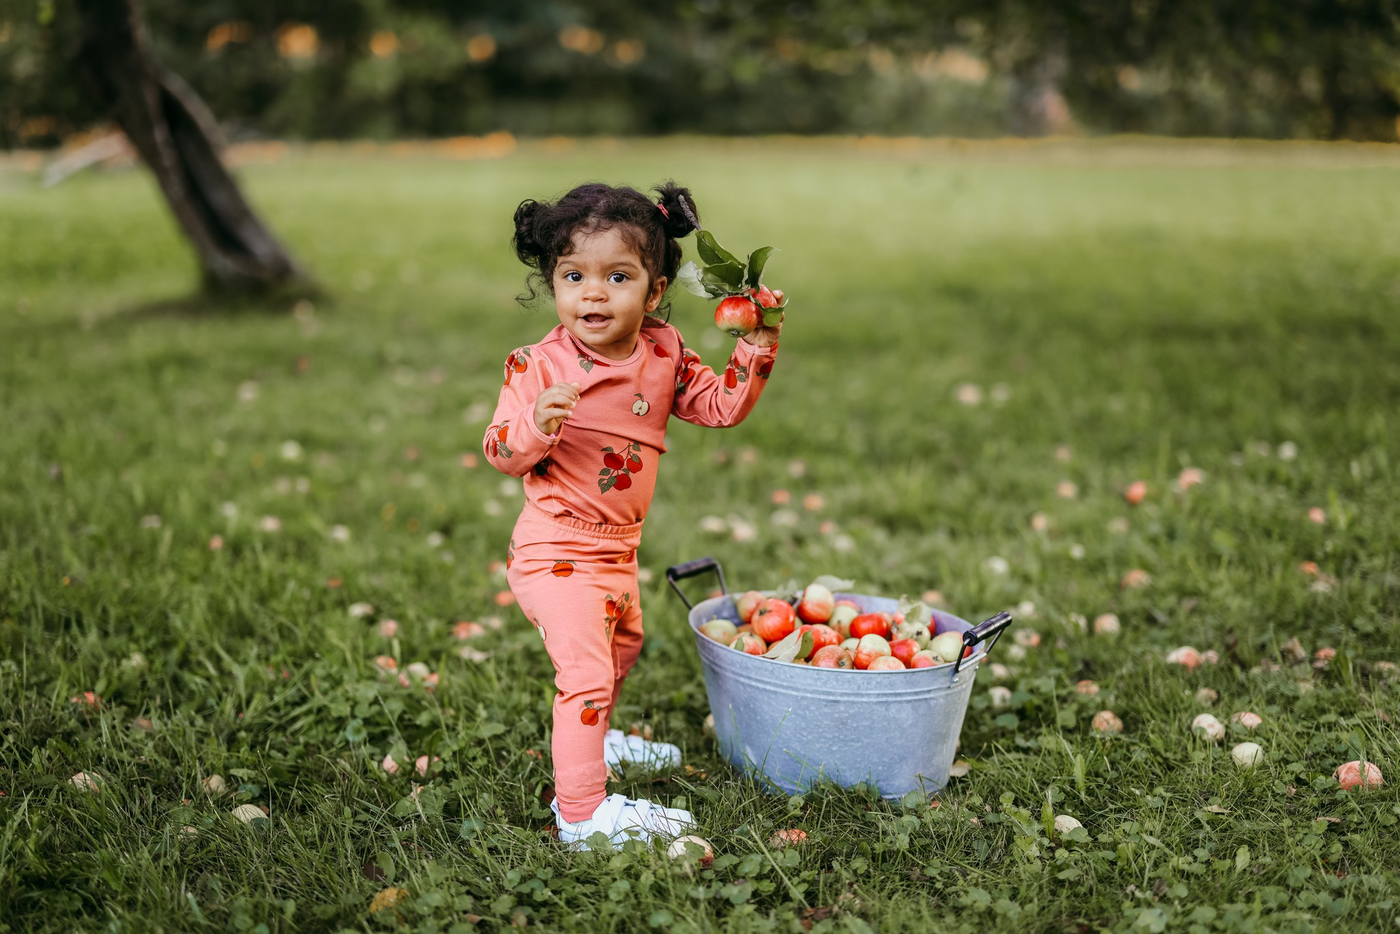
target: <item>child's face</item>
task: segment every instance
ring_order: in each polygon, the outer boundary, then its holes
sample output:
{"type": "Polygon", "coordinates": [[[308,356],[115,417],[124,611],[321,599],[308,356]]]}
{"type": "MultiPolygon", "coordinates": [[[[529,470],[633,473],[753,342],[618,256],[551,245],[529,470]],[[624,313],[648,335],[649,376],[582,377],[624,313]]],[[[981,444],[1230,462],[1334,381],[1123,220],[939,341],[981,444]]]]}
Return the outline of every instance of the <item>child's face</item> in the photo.
{"type": "Polygon", "coordinates": [[[666,280],[663,276],[652,282],[640,259],[615,227],[577,236],[573,242],[573,251],[559,258],[552,278],[556,308],[561,324],[577,339],[604,357],[621,360],[632,355],[645,315],[656,309],[665,291],[666,280]]]}

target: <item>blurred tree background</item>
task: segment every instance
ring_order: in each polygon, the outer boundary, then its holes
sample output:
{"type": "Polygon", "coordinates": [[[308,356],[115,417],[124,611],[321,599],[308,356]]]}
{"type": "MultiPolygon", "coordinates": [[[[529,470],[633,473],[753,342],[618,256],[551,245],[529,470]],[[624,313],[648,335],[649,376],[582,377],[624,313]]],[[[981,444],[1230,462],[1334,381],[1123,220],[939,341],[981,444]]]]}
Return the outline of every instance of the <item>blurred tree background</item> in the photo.
{"type": "MultiPolygon", "coordinates": [[[[234,137],[333,138],[440,137],[506,131],[522,136],[798,133],[987,136],[1075,131],[1395,141],[1400,104],[1400,0],[1125,0],[988,0],[689,0],[667,5],[628,0],[479,0],[465,3],[440,0],[147,0],[142,4],[158,60],[191,83],[234,137]]],[[[74,0],[0,0],[0,147],[54,145],[102,118],[77,81],[73,61],[78,26],[74,0]]]]}

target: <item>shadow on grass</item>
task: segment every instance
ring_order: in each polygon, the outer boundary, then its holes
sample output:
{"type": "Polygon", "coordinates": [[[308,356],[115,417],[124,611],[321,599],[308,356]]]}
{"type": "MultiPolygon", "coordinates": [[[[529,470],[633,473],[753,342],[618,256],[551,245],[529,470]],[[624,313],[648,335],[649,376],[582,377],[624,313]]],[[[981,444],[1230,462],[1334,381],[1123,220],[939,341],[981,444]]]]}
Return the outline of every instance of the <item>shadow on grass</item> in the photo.
{"type": "MultiPolygon", "coordinates": [[[[113,332],[149,322],[202,321],[226,320],[233,318],[277,318],[298,313],[298,307],[303,301],[313,303],[317,311],[335,307],[335,296],[313,284],[303,283],[255,292],[232,292],[214,289],[202,289],[185,294],[136,303],[126,307],[119,307],[96,315],[80,317],[76,325],[84,331],[113,332]]],[[[48,327],[53,331],[68,330],[72,325],[72,321],[56,322],[48,327]]]]}

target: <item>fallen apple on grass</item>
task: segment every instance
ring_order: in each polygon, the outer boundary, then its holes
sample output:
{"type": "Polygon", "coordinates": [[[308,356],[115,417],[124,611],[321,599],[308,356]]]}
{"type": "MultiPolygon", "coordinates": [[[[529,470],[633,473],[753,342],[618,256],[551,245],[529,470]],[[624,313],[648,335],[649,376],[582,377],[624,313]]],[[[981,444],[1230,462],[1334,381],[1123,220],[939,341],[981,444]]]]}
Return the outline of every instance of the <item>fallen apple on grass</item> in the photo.
{"type": "Polygon", "coordinates": [[[1264,761],[1264,753],[1262,747],[1252,742],[1243,742],[1238,744],[1231,749],[1231,758],[1239,768],[1253,768],[1264,761]]]}
{"type": "Polygon", "coordinates": [[[1350,790],[1358,788],[1364,791],[1380,787],[1385,783],[1380,769],[1374,763],[1355,760],[1340,765],[1334,772],[1333,776],[1344,790],[1350,790]]]}

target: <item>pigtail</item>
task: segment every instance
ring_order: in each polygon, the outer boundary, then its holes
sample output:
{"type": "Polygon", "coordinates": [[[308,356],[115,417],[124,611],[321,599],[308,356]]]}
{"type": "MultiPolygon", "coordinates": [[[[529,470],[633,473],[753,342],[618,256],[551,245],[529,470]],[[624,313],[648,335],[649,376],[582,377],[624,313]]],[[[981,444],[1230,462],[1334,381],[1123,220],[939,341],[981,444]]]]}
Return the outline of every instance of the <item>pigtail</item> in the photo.
{"type": "Polygon", "coordinates": [[[512,242],[518,257],[523,263],[538,269],[546,251],[538,241],[537,237],[536,222],[544,205],[533,199],[527,199],[520,203],[514,214],[514,223],[515,229],[512,242]]]}
{"type": "Polygon", "coordinates": [[[662,218],[662,226],[668,239],[681,239],[700,228],[699,213],[689,189],[678,185],[673,181],[668,181],[653,190],[659,195],[658,208],[662,218]]]}

